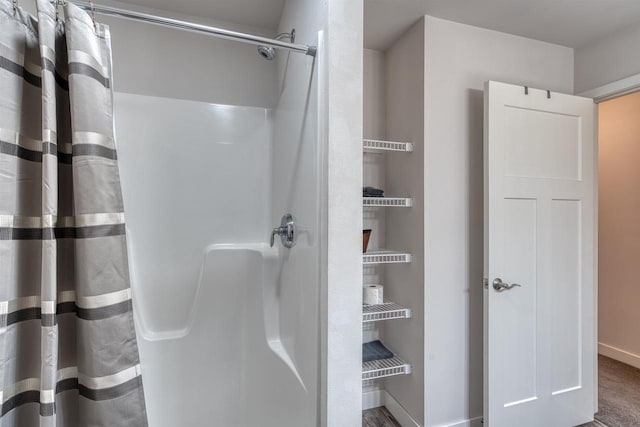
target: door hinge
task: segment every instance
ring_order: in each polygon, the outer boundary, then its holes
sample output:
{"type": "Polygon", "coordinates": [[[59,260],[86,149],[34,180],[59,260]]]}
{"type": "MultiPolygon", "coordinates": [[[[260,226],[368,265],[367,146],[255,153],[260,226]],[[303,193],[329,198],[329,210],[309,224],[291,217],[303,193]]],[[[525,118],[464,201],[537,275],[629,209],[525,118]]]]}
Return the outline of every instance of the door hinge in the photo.
{"type": "Polygon", "coordinates": [[[484,289],[488,289],[488,278],[483,278],[483,287],[484,289]]]}

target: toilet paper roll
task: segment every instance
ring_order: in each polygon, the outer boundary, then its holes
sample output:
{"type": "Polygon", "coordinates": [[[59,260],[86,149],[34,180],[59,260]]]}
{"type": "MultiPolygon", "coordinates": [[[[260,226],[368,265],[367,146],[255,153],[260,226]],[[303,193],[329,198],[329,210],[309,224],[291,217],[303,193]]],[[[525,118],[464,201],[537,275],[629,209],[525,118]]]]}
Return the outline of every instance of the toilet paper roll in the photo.
{"type": "Polygon", "coordinates": [[[384,302],[383,297],[383,286],[375,284],[368,284],[363,286],[363,300],[364,304],[371,305],[381,304],[384,302]]]}

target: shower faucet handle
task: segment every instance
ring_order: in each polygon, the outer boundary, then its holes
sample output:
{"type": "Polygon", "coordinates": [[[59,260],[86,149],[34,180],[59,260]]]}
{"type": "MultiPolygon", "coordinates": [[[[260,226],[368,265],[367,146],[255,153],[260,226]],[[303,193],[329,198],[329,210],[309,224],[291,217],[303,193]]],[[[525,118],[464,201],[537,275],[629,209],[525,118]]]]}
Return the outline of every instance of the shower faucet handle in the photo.
{"type": "Polygon", "coordinates": [[[281,237],[281,242],[284,247],[288,248],[292,248],[296,243],[297,235],[296,224],[294,219],[291,214],[285,214],[282,218],[280,227],[277,227],[272,230],[270,241],[270,246],[273,247],[275,242],[275,236],[277,235],[281,237]]]}
{"type": "Polygon", "coordinates": [[[282,232],[283,234],[283,229],[282,231],[281,227],[277,227],[272,230],[272,231],[270,239],[270,247],[273,247],[275,242],[275,236],[277,235],[281,235],[282,232]]]}

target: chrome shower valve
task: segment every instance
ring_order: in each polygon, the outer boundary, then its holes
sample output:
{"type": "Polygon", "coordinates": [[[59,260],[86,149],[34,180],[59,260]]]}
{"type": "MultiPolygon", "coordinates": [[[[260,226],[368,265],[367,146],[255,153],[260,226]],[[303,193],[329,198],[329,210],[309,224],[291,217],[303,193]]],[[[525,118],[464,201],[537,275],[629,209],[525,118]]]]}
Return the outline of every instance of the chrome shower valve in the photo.
{"type": "Polygon", "coordinates": [[[284,247],[288,248],[292,248],[296,244],[297,236],[296,224],[294,219],[292,215],[288,213],[282,217],[280,227],[277,227],[272,230],[270,241],[270,246],[273,247],[275,242],[275,236],[277,235],[281,237],[281,242],[284,247]]]}

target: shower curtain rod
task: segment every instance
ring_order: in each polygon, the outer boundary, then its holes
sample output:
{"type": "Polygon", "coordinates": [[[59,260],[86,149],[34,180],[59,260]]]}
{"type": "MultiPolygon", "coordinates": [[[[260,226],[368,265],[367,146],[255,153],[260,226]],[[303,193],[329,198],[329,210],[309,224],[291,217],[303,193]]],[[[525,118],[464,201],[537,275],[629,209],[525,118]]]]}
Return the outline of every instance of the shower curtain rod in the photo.
{"type": "MultiPolygon", "coordinates": [[[[70,2],[84,10],[94,13],[103,15],[114,16],[131,20],[145,22],[157,25],[179,29],[213,36],[225,39],[232,40],[255,45],[261,45],[284,49],[312,56],[316,55],[317,48],[313,46],[286,42],[274,39],[233,31],[195,23],[168,18],[107,6],[92,4],[85,2],[75,0],[70,2]]],[[[66,4],[68,1],[52,0],[51,3],[58,5],[66,4]]]]}

